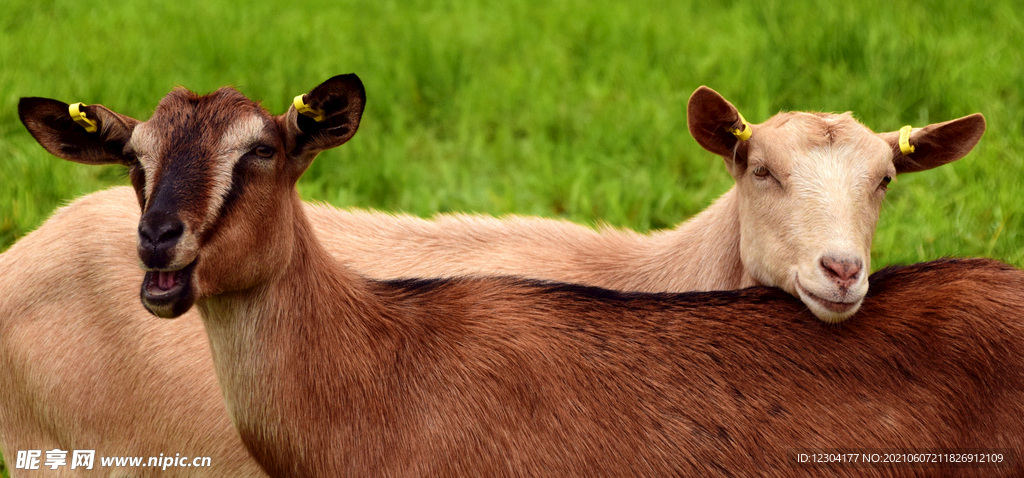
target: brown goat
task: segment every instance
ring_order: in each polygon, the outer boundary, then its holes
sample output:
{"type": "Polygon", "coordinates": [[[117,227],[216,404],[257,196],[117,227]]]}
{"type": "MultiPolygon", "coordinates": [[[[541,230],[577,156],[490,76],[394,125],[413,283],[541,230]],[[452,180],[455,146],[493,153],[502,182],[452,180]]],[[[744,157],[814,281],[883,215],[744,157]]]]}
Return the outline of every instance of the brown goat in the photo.
{"type": "MultiPolygon", "coordinates": [[[[141,282],[143,305],[161,317],[177,317],[196,303],[211,341],[215,366],[233,420],[254,457],[272,476],[413,475],[497,476],[748,475],[786,476],[822,470],[795,470],[789,450],[808,448],[960,449],[984,447],[1001,449],[1012,462],[1008,468],[954,470],[980,476],[1021,474],[1024,384],[1018,354],[1023,337],[1024,273],[990,261],[946,261],[877,273],[861,317],[837,329],[816,321],[801,303],[777,289],[757,288],[733,292],[649,295],[505,278],[477,278],[380,282],[360,277],[332,259],[317,241],[293,184],[320,150],[345,143],[355,132],[365,99],[360,81],[350,75],[330,79],[305,97],[327,117],[322,124],[290,111],[274,118],[231,89],[200,97],[181,90],[170,93],[146,124],[94,107],[103,129],[97,138],[70,131],[58,101],[34,99],[22,103],[35,137],[54,155],[86,163],[127,163],[142,206],[138,253],[147,272],[141,282]],[[184,117],[218,127],[224,141],[216,154],[179,139],[184,117]],[[235,109],[229,120],[223,117],[227,104],[235,109]]],[[[929,468],[867,469],[880,475],[923,475],[929,468]]]]}

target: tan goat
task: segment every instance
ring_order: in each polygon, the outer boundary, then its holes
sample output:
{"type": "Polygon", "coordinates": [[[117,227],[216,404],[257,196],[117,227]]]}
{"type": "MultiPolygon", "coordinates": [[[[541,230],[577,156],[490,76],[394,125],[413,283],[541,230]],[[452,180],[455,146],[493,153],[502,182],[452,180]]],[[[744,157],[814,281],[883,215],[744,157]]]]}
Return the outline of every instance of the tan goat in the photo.
{"type": "Polygon", "coordinates": [[[759,126],[746,124],[734,106],[708,87],[701,87],[689,98],[688,117],[690,131],[703,147],[722,156],[737,184],[703,212],[674,229],[646,235],[608,228],[599,232],[567,222],[516,217],[498,219],[481,216],[447,215],[428,221],[408,216],[386,217],[366,211],[312,211],[311,218],[318,230],[332,231],[318,236],[329,251],[343,251],[343,263],[373,278],[459,276],[485,273],[516,275],[637,292],[676,292],[735,289],[755,285],[777,286],[800,298],[817,317],[826,322],[840,322],[855,313],[866,292],[872,239],[887,186],[896,174],[930,169],[963,157],[977,144],[985,130],[985,119],[980,113],[913,131],[908,140],[917,150],[909,156],[901,152],[898,133],[875,134],[847,114],[780,113],[759,126]],[[741,141],[730,130],[738,128],[752,133],[741,141]],[[377,260],[386,250],[388,261],[377,260]]]}
{"type": "MultiPolygon", "coordinates": [[[[618,293],[594,288],[502,278],[384,281],[361,278],[330,257],[317,240],[293,184],[320,150],[346,142],[356,130],[365,97],[359,80],[352,75],[330,79],[306,96],[307,103],[326,111],[323,124],[295,113],[274,117],[229,88],[201,98],[179,89],[163,100],[151,119],[143,124],[96,106],[90,111],[104,127],[94,137],[70,131],[59,111],[68,105],[51,100],[23,100],[23,117],[36,138],[53,154],[79,162],[128,164],[142,207],[137,254],[148,271],[141,280],[143,304],[158,316],[179,316],[196,303],[202,314],[229,411],[247,447],[265,469],[275,476],[408,475],[651,475],[794,474],[788,449],[848,447],[953,449],[982,446],[1005,449],[1010,468],[984,469],[984,475],[1020,475],[1024,407],[1019,348],[1024,335],[1024,273],[987,261],[942,262],[882,273],[861,318],[838,330],[815,321],[798,301],[771,289],[680,295],[618,293]],[[181,142],[180,130],[200,121],[215,141],[181,142]]],[[[918,475],[920,469],[898,468],[876,471],[890,475],[918,475]]]]}

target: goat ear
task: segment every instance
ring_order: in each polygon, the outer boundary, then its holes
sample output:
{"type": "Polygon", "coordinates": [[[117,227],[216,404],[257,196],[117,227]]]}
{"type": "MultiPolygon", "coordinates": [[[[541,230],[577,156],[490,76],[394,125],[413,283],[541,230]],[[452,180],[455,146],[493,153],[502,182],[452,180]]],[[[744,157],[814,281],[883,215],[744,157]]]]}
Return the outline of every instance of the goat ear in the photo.
{"type": "Polygon", "coordinates": [[[122,151],[131,137],[132,131],[139,121],[133,118],[116,113],[101,105],[82,106],[79,111],[84,112],[87,119],[96,123],[94,132],[87,131],[85,127],[75,122],[70,113],[68,104],[52,99],[33,97],[20,98],[18,109],[20,119],[31,134],[47,151],[54,155],[67,160],[87,164],[129,164],[122,151]]]}
{"type": "Polygon", "coordinates": [[[691,96],[688,103],[687,114],[688,127],[691,134],[701,146],[707,150],[723,157],[732,166],[738,166],[742,168],[746,163],[747,142],[739,137],[744,136],[749,139],[748,135],[737,136],[736,132],[746,132],[746,128],[751,128],[734,106],[715,91],[705,86],[700,86],[691,96]]]}
{"type": "Polygon", "coordinates": [[[348,141],[355,133],[359,125],[366,99],[365,90],[361,81],[354,73],[332,77],[308,93],[297,98],[286,114],[279,118],[284,121],[285,143],[288,156],[298,162],[303,170],[321,151],[336,147],[348,141]]]}
{"type": "Polygon", "coordinates": [[[900,132],[879,133],[879,136],[890,144],[893,150],[893,163],[898,173],[916,172],[934,168],[957,160],[967,155],[980,140],[986,128],[986,120],[980,112],[961,118],[941,123],[932,124],[919,129],[912,130],[909,139],[909,143],[915,150],[907,155],[902,152],[899,142],[900,132]]]}

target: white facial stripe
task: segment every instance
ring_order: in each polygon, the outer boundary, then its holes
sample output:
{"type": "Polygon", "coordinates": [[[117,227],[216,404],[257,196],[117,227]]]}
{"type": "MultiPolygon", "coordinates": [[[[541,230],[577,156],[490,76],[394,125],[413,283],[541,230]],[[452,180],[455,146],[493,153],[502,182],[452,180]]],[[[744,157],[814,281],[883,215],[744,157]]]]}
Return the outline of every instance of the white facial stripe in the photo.
{"type": "Polygon", "coordinates": [[[218,152],[223,153],[231,151],[237,151],[246,150],[259,140],[265,127],[265,122],[263,118],[255,114],[251,114],[236,119],[226,130],[219,142],[217,149],[218,152]]]}
{"type": "Polygon", "coordinates": [[[259,140],[265,127],[264,119],[257,115],[249,115],[237,119],[229,126],[218,143],[212,163],[211,194],[205,224],[212,224],[216,215],[224,203],[231,188],[233,169],[242,156],[248,152],[259,140]]]}
{"type": "Polygon", "coordinates": [[[129,144],[130,148],[136,153],[136,158],[140,163],[145,174],[145,190],[147,201],[151,196],[155,186],[155,174],[153,174],[157,167],[156,158],[161,147],[159,136],[154,133],[148,123],[140,123],[133,131],[129,144]]]}

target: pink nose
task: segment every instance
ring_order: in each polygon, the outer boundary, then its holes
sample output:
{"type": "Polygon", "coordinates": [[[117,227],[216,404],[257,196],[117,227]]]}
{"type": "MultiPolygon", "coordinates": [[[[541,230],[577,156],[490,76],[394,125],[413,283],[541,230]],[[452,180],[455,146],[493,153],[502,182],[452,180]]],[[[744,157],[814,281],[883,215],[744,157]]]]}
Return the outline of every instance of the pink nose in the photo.
{"type": "Polygon", "coordinates": [[[837,285],[842,288],[849,288],[858,280],[863,267],[862,261],[858,258],[847,256],[827,255],[820,258],[820,263],[825,275],[837,285]]]}

